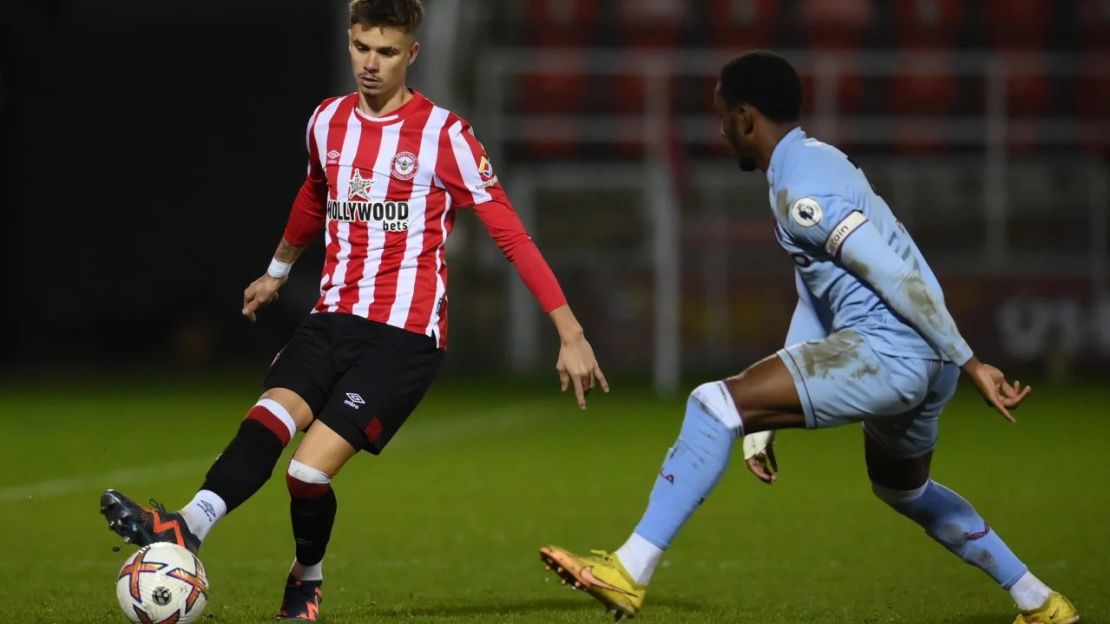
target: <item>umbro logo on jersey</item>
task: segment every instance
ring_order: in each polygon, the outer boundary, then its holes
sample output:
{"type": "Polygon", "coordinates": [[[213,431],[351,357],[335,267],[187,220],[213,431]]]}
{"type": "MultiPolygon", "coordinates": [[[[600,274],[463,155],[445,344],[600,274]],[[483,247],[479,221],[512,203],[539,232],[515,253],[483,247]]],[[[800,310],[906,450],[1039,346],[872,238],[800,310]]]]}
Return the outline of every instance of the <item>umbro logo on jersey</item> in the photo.
{"type": "Polygon", "coordinates": [[[346,393],[347,398],[344,402],[344,404],[356,410],[358,410],[361,405],[365,405],[366,401],[357,393],[346,393]]]}
{"type": "Polygon", "coordinates": [[[327,158],[327,164],[337,164],[340,156],[340,152],[336,150],[331,150],[326,154],[327,158]]]}

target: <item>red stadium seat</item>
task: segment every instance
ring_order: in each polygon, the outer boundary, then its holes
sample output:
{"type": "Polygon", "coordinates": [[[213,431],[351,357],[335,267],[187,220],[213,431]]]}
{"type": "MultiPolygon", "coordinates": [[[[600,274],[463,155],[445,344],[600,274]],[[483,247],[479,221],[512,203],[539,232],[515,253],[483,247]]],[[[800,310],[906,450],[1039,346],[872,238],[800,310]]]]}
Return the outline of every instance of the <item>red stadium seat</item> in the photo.
{"type": "Polygon", "coordinates": [[[1085,50],[1093,50],[1110,51],[1110,3],[1105,0],[1080,0],[1077,12],[1077,30],[1079,34],[1080,47],[1085,50]]]}
{"type": "MultiPolygon", "coordinates": [[[[865,102],[865,79],[847,67],[837,80],[837,87],[836,106],[838,115],[859,113],[863,110],[865,102]]],[[[817,77],[811,74],[804,74],[800,75],[802,86],[803,114],[807,115],[815,112],[818,105],[817,77]]]]}
{"type": "Polygon", "coordinates": [[[947,72],[949,63],[940,57],[936,66],[928,67],[929,73],[913,73],[909,72],[892,77],[888,90],[890,110],[896,114],[916,116],[940,116],[952,113],[957,103],[959,95],[959,82],[957,77],[947,72]]]}
{"type": "MultiPolygon", "coordinates": [[[[571,115],[584,112],[589,106],[589,77],[584,72],[585,60],[582,54],[568,52],[558,73],[538,73],[523,74],[516,79],[516,108],[520,113],[530,115],[571,115]]],[[[526,155],[539,158],[564,157],[575,155],[579,138],[576,134],[561,132],[558,140],[532,140],[523,147],[526,155]]]]}
{"type": "Polygon", "coordinates": [[[692,18],[690,4],[684,0],[619,0],[616,4],[616,12],[619,40],[622,46],[631,47],[666,48],[676,47],[692,18]]]}
{"type": "Polygon", "coordinates": [[[838,49],[856,49],[863,45],[865,36],[874,18],[874,9],[870,0],[802,0],[800,8],[800,22],[798,26],[805,35],[806,44],[814,47],[838,49]]]}
{"type": "Polygon", "coordinates": [[[1053,2],[1042,0],[987,0],[985,20],[985,28],[988,40],[993,47],[1016,50],[1033,50],[1045,48],[1047,42],[1047,37],[1054,13],[1052,9],[1053,2]]]}
{"type": "Polygon", "coordinates": [[[1022,116],[1043,116],[1049,112],[1052,104],[1051,90],[1046,76],[1042,71],[1034,70],[1011,72],[1006,79],[1007,101],[1007,114],[1022,116]]]}
{"type": "Polygon", "coordinates": [[[964,0],[897,0],[893,4],[892,22],[897,45],[904,48],[950,48],[957,44],[965,18],[964,0]]]}
{"type": "Polygon", "coordinates": [[[781,14],[780,0],[709,0],[709,37],[711,46],[738,49],[770,48],[773,44],[779,18],[781,14]]]}
{"type": "Polygon", "coordinates": [[[598,20],[597,2],[591,0],[531,0],[528,10],[527,18],[529,35],[527,39],[528,44],[533,46],[550,47],[587,46],[593,43],[592,38],[595,34],[598,20]]]}

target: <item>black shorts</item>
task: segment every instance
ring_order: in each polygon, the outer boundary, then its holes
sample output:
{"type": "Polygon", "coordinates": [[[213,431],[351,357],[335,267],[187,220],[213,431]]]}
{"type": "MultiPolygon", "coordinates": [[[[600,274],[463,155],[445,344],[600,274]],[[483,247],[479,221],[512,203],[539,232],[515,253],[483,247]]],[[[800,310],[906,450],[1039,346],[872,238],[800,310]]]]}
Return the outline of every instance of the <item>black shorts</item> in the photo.
{"type": "Polygon", "coordinates": [[[319,313],[309,315],[275,359],[264,382],[265,388],[286,388],[296,393],[307,402],[314,416],[349,442],[354,448],[379,454],[423,397],[437,371],[443,355],[434,338],[348,314],[319,313]]]}

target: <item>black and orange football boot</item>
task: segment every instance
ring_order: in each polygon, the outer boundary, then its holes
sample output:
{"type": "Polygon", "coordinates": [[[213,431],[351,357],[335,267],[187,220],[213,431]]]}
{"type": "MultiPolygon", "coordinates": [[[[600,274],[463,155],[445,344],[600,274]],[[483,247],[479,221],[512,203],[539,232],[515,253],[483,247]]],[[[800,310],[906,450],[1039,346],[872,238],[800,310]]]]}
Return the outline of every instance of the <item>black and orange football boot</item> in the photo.
{"type": "Polygon", "coordinates": [[[167,512],[164,507],[152,499],[150,508],[141,507],[122,493],[109,489],[100,496],[100,513],[108,520],[108,528],[121,536],[126,542],[139,546],[144,546],[157,542],[165,542],[176,543],[196,555],[202,543],[189,529],[184,519],[180,514],[167,512]]]}
{"type": "Polygon", "coordinates": [[[322,581],[301,581],[289,575],[287,579],[281,607],[275,620],[290,622],[317,622],[322,601],[322,581]]]}

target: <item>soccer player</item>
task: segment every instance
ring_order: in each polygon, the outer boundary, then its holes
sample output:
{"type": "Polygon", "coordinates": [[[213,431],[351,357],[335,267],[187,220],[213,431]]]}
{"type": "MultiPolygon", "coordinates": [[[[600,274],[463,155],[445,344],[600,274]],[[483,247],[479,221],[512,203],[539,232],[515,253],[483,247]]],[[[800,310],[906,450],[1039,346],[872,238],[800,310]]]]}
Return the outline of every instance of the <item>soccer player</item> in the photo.
{"type": "Polygon", "coordinates": [[[541,559],[567,582],[587,591],[618,616],[636,616],[642,606],[647,586],[660,559],[685,522],[715,486],[727,465],[734,440],[742,435],[748,468],[764,483],[774,483],[777,469],[771,437],[774,430],[791,427],[822,428],[862,421],[866,463],[874,494],[958,557],[984,571],[1011,594],[1021,612],[1014,624],[1069,624],[1080,619],[1072,603],[1040,582],[966,500],[928,476],[941,412],[954,393],[961,369],[984,397],[1006,420],[1030,391],[975,356],[947,311],[938,281],[912,239],[862,173],[841,151],[807,136],[799,126],[801,86],[794,68],[779,55],[757,51],[741,55],[723,66],[714,97],[722,135],[736,152],[741,171],[765,171],[777,239],[795,264],[799,299],[783,349],[731,378],[699,385],[690,396],[678,439],[666,456],[641,520],[625,544],[612,554],[600,550],[584,557],[555,546],[541,547],[541,559]]]}
{"type": "Polygon", "coordinates": [[[516,215],[483,148],[468,122],[406,86],[406,71],[421,49],[414,37],[424,15],[421,0],[355,0],[350,3],[349,50],[357,91],[322,101],[311,116],[307,129],[308,171],[268,271],[245,289],[242,314],[253,322],[261,308],[276,299],[301,251],[324,230],[326,251],[319,301],[274,361],[265,380],[266,389],[209,471],[195,498],[177,512],[143,508],[115,490],[104,492],[99,503],[111,529],[134,545],[169,540],[196,552],[215,523],[246,501],[268,480],[283,449],[300,429],[306,431],[289,464],[287,474],[295,554],[278,617],[291,621],[316,621],[321,597],[322,563],[338,504],[330,482],[358,451],[380,454],[419,402],[436,374],[445,347],[447,315],[445,244],[460,208],[471,207],[556,326],[561,342],[557,365],[563,392],[572,384],[581,409],[595,384],[608,392],[607,382],[553,274],[516,215]]]}

